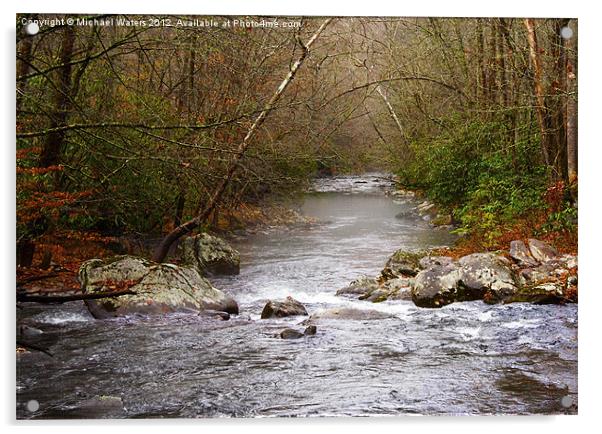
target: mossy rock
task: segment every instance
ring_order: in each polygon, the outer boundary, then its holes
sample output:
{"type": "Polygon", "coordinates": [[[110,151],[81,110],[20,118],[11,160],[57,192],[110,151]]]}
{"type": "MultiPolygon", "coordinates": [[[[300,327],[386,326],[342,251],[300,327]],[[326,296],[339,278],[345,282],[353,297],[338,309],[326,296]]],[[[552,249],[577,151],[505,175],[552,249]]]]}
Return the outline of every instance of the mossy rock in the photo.
{"type": "Polygon", "coordinates": [[[421,251],[409,251],[401,249],[395,252],[387,261],[384,268],[381,273],[382,278],[385,280],[406,276],[416,276],[421,269],[420,264],[420,259],[427,255],[429,252],[421,251]]]}
{"type": "Polygon", "coordinates": [[[564,295],[564,285],[559,281],[557,282],[549,282],[521,287],[516,293],[504,299],[502,303],[509,303],[524,302],[536,304],[559,304],[569,301],[564,295]]]}
{"type": "Polygon", "coordinates": [[[110,291],[115,288],[127,288],[136,294],[85,301],[89,311],[97,318],[102,318],[139,313],[146,314],[156,314],[187,310],[201,311],[208,310],[220,311],[234,314],[238,314],[238,305],[234,299],[212,286],[210,282],[199,274],[196,269],[189,267],[181,267],[171,264],[158,264],[141,258],[125,255],[104,260],[94,259],[83,263],[79,271],[79,279],[84,293],[91,294],[110,291]]]}
{"type": "Polygon", "coordinates": [[[203,233],[196,236],[185,238],[179,245],[179,250],[181,259],[184,264],[190,266],[195,267],[201,275],[235,275],[240,273],[240,255],[238,251],[233,248],[224,240],[206,233],[203,233]]]}
{"type": "Polygon", "coordinates": [[[353,281],[347,286],[336,291],[336,296],[345,295],[359,296],[360,299],[375,290],[378,289],[379,285],[378,280],[367,276],[362,276],[357,279],[353,281]]]}

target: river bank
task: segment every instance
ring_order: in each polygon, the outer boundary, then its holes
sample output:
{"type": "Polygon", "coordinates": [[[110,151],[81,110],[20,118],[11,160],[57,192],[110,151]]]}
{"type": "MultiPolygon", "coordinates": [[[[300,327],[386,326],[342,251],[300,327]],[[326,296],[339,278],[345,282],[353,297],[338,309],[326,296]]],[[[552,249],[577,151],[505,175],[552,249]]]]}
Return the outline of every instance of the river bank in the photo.
{"type": "Polygon", "coordinates": [[[568,233],[564,230],[551,230],[541,233],[542,221],[550,218],[539,215],[537,225],[520,218],[510,227],[498,227],[496,237],[485,240],[483,234],[460,225],[448,207],[443,207],[427,199],[423,191],[415,191],[402,188],[396,178],[396,189],[386,193],[396,199],[420,202],[411,210],[435,227],[446,229],[461,233],[454,245],[430,251],[414,252],[401,249],[392,254],[380,275],[375,278],[366,276],[338,292],[343,293],[359,294],[360,299],[379,301],[392,297],[406,297],[425,307],[438,307],[449,302],[479,299],[489,303],[503,302],[564,303],[573,303],[578,301],[578,270],[576,233],[568,233]],[[417,295],[422,292],[431,294],[426,297],[417,295]],[[413,278],[419,275],[418,282],[413,278]]]}
{"type": "MultiPolygon", "coordinates": [[[[96,232],[74,234],[70,233],[57,233],[43,237],[39,242],[31,267],[17,267],[16,280],[18,290],[30,295],[68,295],[80,292],[81,285],[78,279],[78,273],[82,263],[93,257],[103,259],[122,254],[144,257],[149,257],[161,238],[157,236],[134,236],[130,235],[118,236],[103,235],[96,232]]],[[[210,228],[211,232],[228,239],[244,236],[281,227],[293,227],[299,225],[310,225],[315,222],[311,217],[302,215],[292,201],[266,201],[254,204],[240,204],[236,209],[223,211],[217,214],[210,228]]],[[[179,263],[178,255],[172,255],[171,262],[179,263]]]]}

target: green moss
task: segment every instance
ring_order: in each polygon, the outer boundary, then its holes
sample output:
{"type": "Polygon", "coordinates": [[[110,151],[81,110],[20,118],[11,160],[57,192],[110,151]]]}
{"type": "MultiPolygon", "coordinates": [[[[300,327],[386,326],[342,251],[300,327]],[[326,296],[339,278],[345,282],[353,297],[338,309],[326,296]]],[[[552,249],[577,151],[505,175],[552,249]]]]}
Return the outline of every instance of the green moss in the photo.
{"type": "Polygon", "coordinates": [[[373,300],[371,301],[374,303],[378,303],[386,301],[388,298],[387,294],[383,294],[377,297],[373,300]]]}

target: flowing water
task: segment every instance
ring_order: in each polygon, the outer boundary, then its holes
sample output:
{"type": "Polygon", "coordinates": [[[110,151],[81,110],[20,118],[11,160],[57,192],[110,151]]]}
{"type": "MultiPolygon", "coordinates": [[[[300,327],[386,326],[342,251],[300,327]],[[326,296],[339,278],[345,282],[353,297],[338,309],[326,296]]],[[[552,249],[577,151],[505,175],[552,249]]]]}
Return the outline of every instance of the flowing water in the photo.
{"type": "Polygon", "coordinates": [[[241,254],[241,275],[212,280],[216,286],[232,294],[240,304],[241,314],[226,322],[185,314],[93,320],[81,302],[59,306],[31,305],[17,311],[21,321],[44,331],[54,357],[36,352],[17,355],[17,414],[19,418],[104,417],[220,417],[445,414],[538,414],[575,413],[577,398],[577,305],[537,306],[523,303],[490,306],[480,302],[457,303],[438,309],[422,309],[405,300],[374,304],[335,296],[336,290],[363,274],[377,275],[389,255],[398,248],[416,249],[450,244],[454,237],[444,230],[434,229],[410,211],[415,202],[396,201],[383,194],[390,182],[377,174],[358,177],[336,177],[317,181],[312,192],[303,196],[302,213],[317,218],[317,223],[271,230],[231,240],[241,254]],[[301,318],[260,320],[259,316],[267,299],[278,299],[290,295],[303,302],[310,313],[333,306],[380,310],[392,314],[393,318],[368,321],[320,320],[317,335],[287,341],[274,337],[287,326],[302,330],[301,318]],[[121,404],[108,397],[120,397],[121,404]]]}

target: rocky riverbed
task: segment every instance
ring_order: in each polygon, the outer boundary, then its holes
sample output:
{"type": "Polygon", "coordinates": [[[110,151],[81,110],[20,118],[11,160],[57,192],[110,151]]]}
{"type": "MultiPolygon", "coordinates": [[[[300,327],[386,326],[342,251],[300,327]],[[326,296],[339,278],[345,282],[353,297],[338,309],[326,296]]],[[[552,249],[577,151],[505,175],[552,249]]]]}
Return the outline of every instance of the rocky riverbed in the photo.
{"type": "Polygon", "coordinates": [[[407,196],[393,196],[391,179],[378,173],[359,177],[335,177],[319,180],[303,200],[302,213],[315,219],[317,224],[267,230],[231,239],[227,243],[202,236],[183,243],[181,265],[158,265],[127,256],[84,264],[79,277],[88,294],[111,287],[121,275],[137,295],[123,295],[106,306],[96,303],[96,311],[80,301],[56,305],[23,304],[18,311],[19,337],[49,351],[25,351],[17,354],[17,416],[23,418],[106,417],[215,417],[442,414],[541,414],[577,412],[577,307],[569,298],[576,281],[577,258],[562,255],[536,240],[518,240],[505,251],[450,258],[440,252],[455,239],[446,228],[435,228],[416,209],[422,202],[407,196]]]}
{"type": "Polygon", "coordinates": [[[529,239],[527,243],[520,240],[512,241],[508,251],[474,253],[455,260],[435,252],[398,250],[389,258],[380,274],[376,277],[362,276],[337,291],[337,295],[343,295],[373,302],[381,302],[387,300],[411,300],[419,307],[439,308],[451,303],[478,300],[491,304],[499,303],[530,302],[538,304],[576,303],[577,285],[577,257],[573,255],[560,255],[553,247],[539,240],[529,239]]]}

